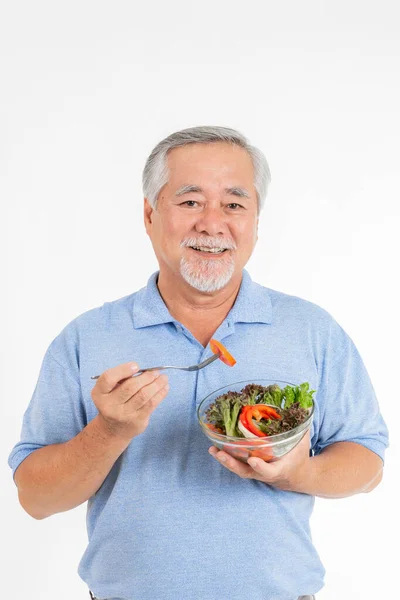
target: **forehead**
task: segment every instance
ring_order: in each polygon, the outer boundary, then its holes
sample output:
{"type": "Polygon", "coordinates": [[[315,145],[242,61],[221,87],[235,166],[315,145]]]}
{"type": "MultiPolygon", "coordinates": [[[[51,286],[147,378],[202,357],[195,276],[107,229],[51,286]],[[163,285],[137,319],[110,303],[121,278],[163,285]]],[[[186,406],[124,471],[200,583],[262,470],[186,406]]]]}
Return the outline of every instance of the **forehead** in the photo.
{"type": "Polygon", "coordinates": [[[251,158],[246,150],[238,146],[222,142],[206,144],[191,144],[171,150],[167,156],[167,162],[169,173],[169,184],[174,185],[179,185],[183,182],[193,184],[203,182],[220,183],[243,184],[252,185],[254,178],[254,170],[251,158]]]}

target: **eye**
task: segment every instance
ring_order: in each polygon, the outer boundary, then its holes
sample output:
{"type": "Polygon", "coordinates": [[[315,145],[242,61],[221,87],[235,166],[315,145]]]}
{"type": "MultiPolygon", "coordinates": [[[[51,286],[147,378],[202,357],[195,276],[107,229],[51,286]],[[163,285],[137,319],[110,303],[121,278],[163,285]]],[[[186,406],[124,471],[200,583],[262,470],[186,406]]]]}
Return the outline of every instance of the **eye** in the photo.
{"type": "Polygon", "coordinates": [[[198,204],[196,201],[190,200],[188,200],[180,204],[183,205],[187,205],[189,207],[193,207],[198,204]]]}
{"type": "Polygon", "coordinates": [[[237,210],[239,208],[243,208],[243,206],[237,203],[231,203],[227,205],[229,209],[230,208],[234,210],[237,210]]]}

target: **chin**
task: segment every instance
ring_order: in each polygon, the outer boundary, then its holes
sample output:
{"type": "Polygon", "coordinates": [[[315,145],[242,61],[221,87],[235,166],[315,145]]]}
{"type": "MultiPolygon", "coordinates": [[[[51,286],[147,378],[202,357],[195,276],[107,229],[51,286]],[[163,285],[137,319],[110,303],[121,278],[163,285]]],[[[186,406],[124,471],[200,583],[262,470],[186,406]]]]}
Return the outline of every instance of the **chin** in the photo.
{"type": "Polygon", "coordinates": [[[231,280],[235,270],[235,265],[233,261],[221,268],[221,265],[216,265],[212,263],[208,265],[202,265],[199,269],[199,265],[194,265],[190,262],[182,258],[180,265],[180,272],[184,280],[192,287],[200,292],[209,293],[215,292],[224,288],[231,280]]]}

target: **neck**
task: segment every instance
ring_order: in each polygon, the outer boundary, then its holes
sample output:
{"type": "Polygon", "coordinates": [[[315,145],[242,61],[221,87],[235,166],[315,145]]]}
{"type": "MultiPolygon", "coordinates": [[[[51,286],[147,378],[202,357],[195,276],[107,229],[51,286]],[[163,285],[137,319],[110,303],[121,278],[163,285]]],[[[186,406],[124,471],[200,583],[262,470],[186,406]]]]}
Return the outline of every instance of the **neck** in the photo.
{"type": "Polygon", "coordinates": [[[191,286],[179,275],[168,273],[167,277],[161,268],[157,283],[159,291],[171,315],[186,327],[199,339],[201,332],[202,343],[207,337],[212,335],[228,314],[233,305],[238,294],[242,279],[242,274],[234,275],[224,288],[216,292],[208,293],[200,292],[191,286]]]}

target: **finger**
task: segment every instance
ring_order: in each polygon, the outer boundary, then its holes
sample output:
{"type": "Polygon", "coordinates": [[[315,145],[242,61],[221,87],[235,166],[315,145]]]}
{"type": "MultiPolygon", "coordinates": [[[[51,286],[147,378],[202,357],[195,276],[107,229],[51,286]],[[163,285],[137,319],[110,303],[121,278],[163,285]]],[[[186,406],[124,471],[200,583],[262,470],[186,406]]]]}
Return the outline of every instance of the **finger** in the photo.
{"type": "Polygon", "coordinates": [[[220,451],[214,447],[209,448],[209,453],[219,462],[226,468],[240,477],[245,478],[251,478],[255,476],[253,469],[248,465],[234,458],[224,451],[220,451]]]}
{"type": "Polygon", "coordinates": [[[147,386],[154,383],[159,378],[160,374],[158,371],[147,371],[140,375],[128,379],[124,381],[113,390],[109,397],[115,399],[119,404],[126,403],[135,398],[139,401],[142,396],[145,401],[145,390],[147,386]]]}
{"type": "MultiPolygon", "coordinates": [[[[251,457],[247,461],[252,470],[254,474],[254,477],[267,483],[273,482],[276,476],[276,472],[277,466],[274,462],[270,463],[268,463],[259,458],[251,457]]],[[[275,461],[276,462],[280,461],[275,461]]]]}
{"type": "Polygon", "coordinates": [[[139,369],[137,363],[133,362],[128,362],[107,370],[102,373],[96,383],[95,388],[102,394],[107,394],[111,392],[117,385],[121,381],[132,377],[139,369]]]}
{"type": "Polygon", "coordinates": [[[163,374],[158,376],[150,383],[142,387],[128,400],[129,406],[133,409],[138,411],[147,405],[154,397],[157,394],[166,386],[168,385],[168,379],[167,375],[163,374]]]}
{"type": "Polygon", "coordinates": [[[169,384],[167,380],[167,383],[160,389],[145,403],[137,411],[139,415],[145,418],[149,416],[165,398],[168,394],[169,390],[169,384]]]}

